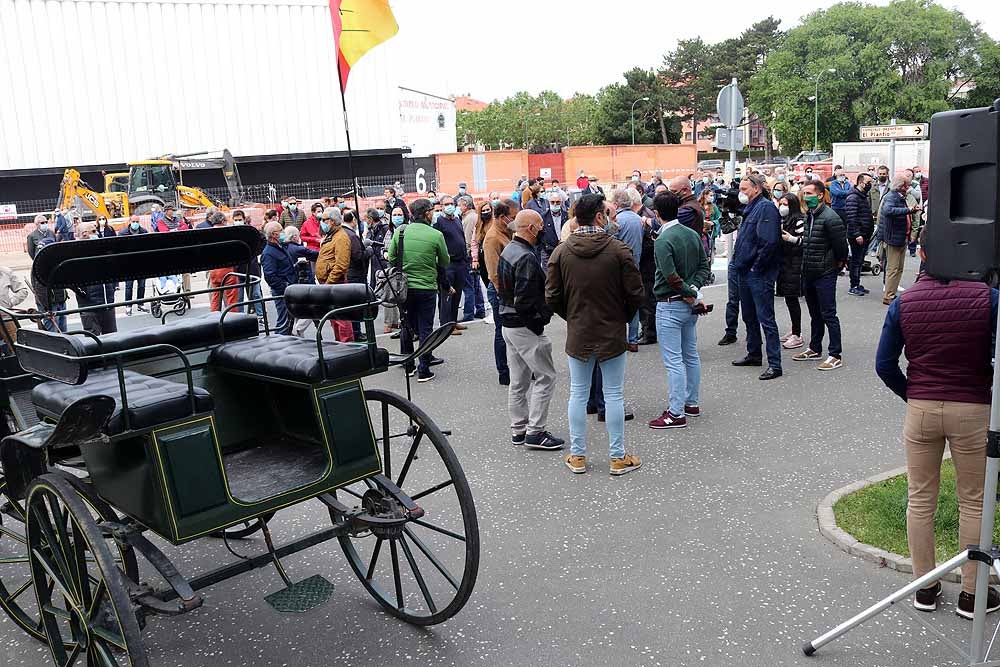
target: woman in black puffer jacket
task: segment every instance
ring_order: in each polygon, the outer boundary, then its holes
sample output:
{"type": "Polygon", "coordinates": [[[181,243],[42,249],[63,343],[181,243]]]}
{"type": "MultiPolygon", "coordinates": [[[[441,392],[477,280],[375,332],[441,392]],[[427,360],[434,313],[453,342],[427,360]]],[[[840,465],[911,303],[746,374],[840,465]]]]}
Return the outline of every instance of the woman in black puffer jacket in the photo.
{"type": "MultiPolygon", "coordinates": [[[[791,321],[791,332],[782,337],[782,344],[785,349],[796,349],[804,345],[801,335],[801,306],[799,299],[802,293],[801,287],[803,252],[801,244],[793,242],[781,241],[783,261],[776,284],[776,294],[780,297],[784,297],[791,321]]],[[[792,236],[798,238],[804,235],[804,217],[798,197],[792,193],[786,193],[777,202],[782,219],[782,229],[792,236]]]]}

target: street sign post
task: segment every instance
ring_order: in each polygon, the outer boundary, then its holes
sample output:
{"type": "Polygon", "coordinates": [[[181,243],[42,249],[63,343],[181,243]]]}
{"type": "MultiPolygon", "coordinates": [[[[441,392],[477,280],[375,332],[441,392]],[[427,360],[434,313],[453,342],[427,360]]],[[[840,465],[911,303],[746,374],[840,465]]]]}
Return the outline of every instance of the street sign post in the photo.
{"type": "Polygon", "coordinates": [[[864,141],[893,139],[925,139],[928,137],[929,125],[926,123],[915,123],[911,124],[896,124],[877,126],[862,126],[860,129],[860,139],[864,141]]]}
{"type": "MultiPolygon", "coordinates": [[[[730,84],[723,87],[720,91],[717,98],[717,112],[720,119],[726,127],[725,135],[728,145],[722,146],[717,143],[717,147],[730,150],[730,159],[727,171],[730,179],[735,178],[736,156],[736,151],[743,148],[741,124],[744,110],[744,99],[738,88],[737,79],[733,78],[730,84]]],[[[717,133],[717,141],[723,138],[717,133]]],[[[697,132],[696,126],[692,131],[697,132]]]]}
{"type": "Polygon", "coordinates": [[[715,144],[716,150],[729,150],[736,151],[743,150],[745,146],[744,137],[744,132],[742,128],[731,129],[727,128],[716,128],[715,144]]]}

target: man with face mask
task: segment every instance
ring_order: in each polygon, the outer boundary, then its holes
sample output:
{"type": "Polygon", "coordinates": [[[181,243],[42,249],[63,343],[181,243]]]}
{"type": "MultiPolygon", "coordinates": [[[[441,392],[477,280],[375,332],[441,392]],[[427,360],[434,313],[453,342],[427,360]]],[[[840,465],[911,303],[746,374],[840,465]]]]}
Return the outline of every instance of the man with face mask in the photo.
{"type": "Polygon", "coordinates": [[[479,258],[479,241],[477,237],[477,227],[479,219],[473,198],[469,195],[459,196],[457,203],[459,215],[461,219],[466,242],[468,274],[462,296],[463,302],[463,314],[460,322],[466,322],[485,318],[485,302],[478,278],[478,273],[480,269],[479,258]]]}
{"type": "Polygon", "coordinates": [[[842,366],[841,329],[836,307],[836,287],[838,274],[847,261],[848,247],[843,219],[823,203],[825,191],[825,186],[821,180],[813,179],[801,189],[807,210],[804,235],[796,237],[783,230],[782,237],[786,242],[800,244],[803,250],[802,284],[811,322],[811,338],[808,348],[793,357],[795,361],[817,360],[822,358],[822,344],[825,328],[829,333],[828,357],[816,368],[821,371],[836,370],[842,366]]]}
{"type": "Polygon", "coordinates": [[[408,222],[410,218],[410,213],[402,196],[402,188],[398,186],[394,187],[388,187],[384,189],[384,194],[386,206],[386,210],[391,212],[395,208],[400,208],[403,214],[404,222],[408,222]]]}
{"type": "Polygon", "coordinates": [[[845,208],[847,195],[851,191],[852,187],[842,167],[834,170],[833,179],[829,182],[829,186],[831,202],[830,206],[835,212],[843,217],[845,208]]]}
{"type": "Polygon", "coordinates": [[[704,227],[704,211],[693,193],[687,178],[683,176],[678,176],[671,180],[668,186],[669,191],[678,197],[680,204],[678,208],[678,219],[681,224],[691,229],[700,235],[704,227]]]}
{"type": "Polygon", "coordinates": [[[857,177],[855,186],[847,196],[844,217],[847,228],[847,236],[851,254],[849,275],[851,282],[849,293],[855,296],[865,296],[870,292],[861,285],[861,272],[869,243],[874,232],[874,219],[870,201],[870,192],[873,188],[873,179],[870,173],[861,173],[857,177]]]}
{"type": "Polygon", "coordinates": [[[745,207],[729,270],[736,272],[740,295],[740,306],[747,331],[747,353],[745,357],[732,362],[734,366],[763,366],[761,351],[763,332],[769,367],[759,376],[760,380],[771,380],[782,376],[780,337],[774,315],[774,286],[782,261],[780,249],[781,221],[779,213],[773,202],[763,194],[766,181],[761,175],[751,175],[740,182],[739,201],[745,207]]]}
{"type": "MultiPolygon", "coordinates": [[[[145,279],[125,280],[125,301],[131,301],[134,293],[136,299],[143,300],[145,293],[145,279]],[[133,285],[137,286],[133,293],[133,285]]],[[[117,236],[126,236],[139,235],[148,233],[146,229],[140,224],[140,219],[136,214],[130,217],[129,223],[118,232],[117,236]]],[[[125,309],[126,316],[131,316],[133,311],[133,306],[127,306],[125,309]]],[[[145,304],[138,304],[137,307],[141,312],[146,310],[145,304]]]]}
{"type": "Polygon", "coordinates": [[[563,195],[557,190],[548,195],[548,210],[542,215],[543,225],[543,230],[538,244],[540,251],[541,266],[543,271],[547,269],[548,259],[560,242],[562,228],[569,217],[563,207],[563,195]]]}
{"type": "MultiPolygon", "coordinates": [[[[109,307],[80,313],[82,329],[97,336],[117,332],[117,327],[114,307],[109,307]]],[[[116,287],[114,283],[100,284],[74,287],[78,308],[85,308],[115,303],[114,295],[116,287]]],[[[77,237],[87,240],[95,240],[100,238],[95,223],[90,220],[79,224],[77,228],[77,237]]]]}
{"type": "Polygon", "coordinates": [[[511,443],[533,449],[556,450],[563,448],[564,442],[547,431],[547,420],[556,377],[550,340],[544,335],[544,327],[551,321],[552,311],[545,301],[545,273],[538,263],[534,249],[543,230],[543,219],[536,211],[522,210],[515,216],[513,240],[501,251],[497,270],[498,318],[506,345],[510,379],[508,394],[508,409],[511,421],[511,443]]]}
{"type": "Polygon", "coordinates": [[[30,258],[33,259],[39,247],[55,241],[55,236],[51,228],[51,224],[44,214],[37,214],[34,219],[36,227],[33,231],[29,233],[26,239],[26,250],[30,258]]]}
{"type": "Polygon", "coordinates": [[[279,221],[283,228],[290,225],[300,229],[308,216],[299,207],[302,201],[293,196],[287,199],[284,211],[281,214],[279,221]]]}
{"type": "Polygon", "coordinates": [[[878,222],[880,238],[885,245],[885,289],[883,297],[883,305],[889,305],[897,297],[897,291],[904,267],[910,216],[919,210],[919,205],[908,203],[907,198],[911,185],[909,179],[901,175],[893,178],[889,190],[882,200],[878,222]]]}
{"type": "Polygon", "coordinates": [[[879,219],[882,200],[889,190],[889,168],[885,165],[881,165],[877,167],[875,179],[872,187],[869,193],[871,208],[875,218],[877,228],[879,219]]]}
{"type": "Polygon", "coordinates": [[[912,213],[910,217],[910,230],[908,242],[909,253],[911,257],[915,257],[917,244],[919,233],[923,226],[923,195],[920,185],[920,181],[916,176],[916,170],[906,169],[903,173],[904,177],[909,178],[910,186],[906,196],[906,202],[908,206],[916,206],[917,210],[912,213]]]}
{"type": "Polygon", "coordinates": [[[469,273],[469,267],[464,228],[456,206],[450,196],[445,195],[442,199],[443,212],[431,226],[444,236],[450,262],[445,271],[444,281],[449,290],[442,290],[439,306],[439,320],[441,325],[451,322],[457,322],[451,335],[459,335],[468,327],[458,322],[458,313],[459,305],[469,273]]]}
{"type": "MultiPolygon", "coordinates": [[[[532,210],[538,213],[543,218],[548,209],[548,202],[542,197],[543,187],[542,182],[536,181],[530,184],[526,191],[528,194],[526,201],[522,201],[522,209],[528,210],[532,210]]],[[[524,194],[521,199],[525,199],[524,194]]]]}

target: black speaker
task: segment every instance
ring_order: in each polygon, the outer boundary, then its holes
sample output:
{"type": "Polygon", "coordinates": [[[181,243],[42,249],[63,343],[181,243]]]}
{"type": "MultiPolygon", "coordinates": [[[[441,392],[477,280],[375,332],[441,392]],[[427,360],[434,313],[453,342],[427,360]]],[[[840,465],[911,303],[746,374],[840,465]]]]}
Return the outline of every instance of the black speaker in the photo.
{"type": "Polygon", "coordinates": [[[930,183],[925,240],[927,258],[925,269],[927,273],[943,279],[982,280],[1000,268],[1000,228],[997,224],[1000,204],[1000,98],[993,106],[937,113],[931,118],[930,183]]]}

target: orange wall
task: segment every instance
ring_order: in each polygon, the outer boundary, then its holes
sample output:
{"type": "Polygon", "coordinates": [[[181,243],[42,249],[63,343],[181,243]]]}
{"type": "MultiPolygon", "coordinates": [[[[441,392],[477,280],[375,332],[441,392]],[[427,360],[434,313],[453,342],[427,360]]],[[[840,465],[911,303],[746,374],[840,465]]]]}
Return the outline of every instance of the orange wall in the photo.
{"type": "Polygon", "coordinates": [[[509,195],[513,190],[521,175],[528,175],[528,153],[522,149],[512,151],[464,152],[436,155],[437,183],[439,193],[456,193],[459,182],[465,182],[470,193],[484,193],[495,191],[509,195]],[[485,181],[477,181],[475,167],[477,161],[483,165],[485,173],[485,181]]]}
{"type": "Polygon", "coordinates": [[[665,180],[672,176],[695,172],[697,161],[697,149],[693,144],[670,145],[652,144],[654,145],[632,145],[569,147],[563,149],[567,181],[574,184],[581,170],[585,171],[587,175],[596,175],[601,183],[619,183],[629,180],[632,170],[639,169],[642,173],[642,180],[649,181],[656,169],[662,171],[665,180]]]}

